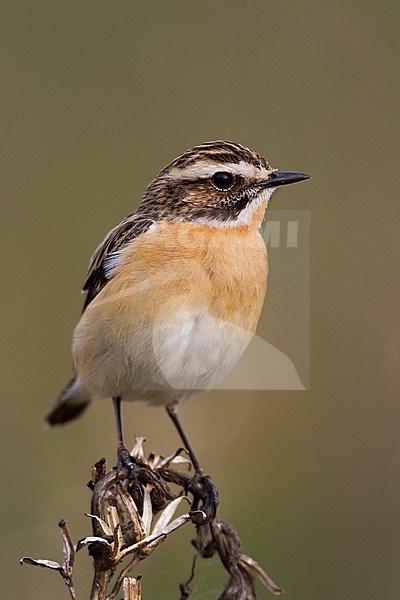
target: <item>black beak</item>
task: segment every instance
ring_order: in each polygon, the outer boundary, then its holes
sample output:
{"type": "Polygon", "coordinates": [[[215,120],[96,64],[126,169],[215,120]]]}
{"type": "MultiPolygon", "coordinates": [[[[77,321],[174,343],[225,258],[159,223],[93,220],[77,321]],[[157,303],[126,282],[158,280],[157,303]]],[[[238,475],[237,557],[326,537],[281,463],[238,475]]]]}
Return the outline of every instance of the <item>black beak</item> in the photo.
{"type": "Polygon", "coordinates": [[[310,178],[310,175],[304,173],[294,172],[277,171],[273,171],[270,176],[268,180],[259,183],[260,186],[265,187],[276,187],[293,183],[308,179],[310,178]]]}

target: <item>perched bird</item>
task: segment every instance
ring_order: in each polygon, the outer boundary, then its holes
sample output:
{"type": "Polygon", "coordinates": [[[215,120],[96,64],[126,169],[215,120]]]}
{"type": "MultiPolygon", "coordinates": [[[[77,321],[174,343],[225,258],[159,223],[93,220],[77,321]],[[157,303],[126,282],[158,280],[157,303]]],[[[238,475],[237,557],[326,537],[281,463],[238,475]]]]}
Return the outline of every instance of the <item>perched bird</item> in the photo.
{"type": "Polygon", "coordinates": [[[113,397],[117,421],[119,441],[123,445],[120,409],[120,400],[140,400],[165,407],[178,429],[196,470],[201,473],[200,466],[178,419],[177,408],[179,403],[202,390],[213,387],[242,355],[255,331],[265,297],[268,268],[266,247],[259,230],[270,198],[277,187],[310,178],[307,174],[281,171],[271,167],[265,158],[243,145],[227,141],[213,141],[196,146],[176,158],[153,179],[145,191],[139,208],[111,230],[93,254],[83,289],[86,293],[83,313],[74,333],[72,348],[75,374],[45,418],[50,425],[62,424],[79,416],[92,400],[113,397]]]}

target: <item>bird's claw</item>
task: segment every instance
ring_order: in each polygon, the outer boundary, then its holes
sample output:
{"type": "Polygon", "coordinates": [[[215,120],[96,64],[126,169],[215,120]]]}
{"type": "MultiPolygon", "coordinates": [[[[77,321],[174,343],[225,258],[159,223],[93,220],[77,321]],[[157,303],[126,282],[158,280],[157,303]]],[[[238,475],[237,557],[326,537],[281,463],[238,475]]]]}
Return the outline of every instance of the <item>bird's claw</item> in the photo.
{"type": "Polygon", "coordinates": [[[187,490],[193,494],[194,498],[192,509],[193,511],[197,511],[200,499],[202,503],[201,507],[201,511],[205,513],[206,519],[202,518],[202,522],[197,524],[205,524],[215,519],[219,502],[219,498],[218,491],[210,476],[206,475],[202,471],[198,471],[187,485],[187,490]]]}
{"type": "Polygon", "coordinates": [[[132,489],[132,495],[139,508],[143,506],[143,494],[142,487],[139,481],[138,477],[137,470],[140,466],[141,461],[132,456],[124,444],[120,443],[118,446],[118,471],[121,467],[125,467],[128,471],[131,478],[133,482],[132,489]]]}

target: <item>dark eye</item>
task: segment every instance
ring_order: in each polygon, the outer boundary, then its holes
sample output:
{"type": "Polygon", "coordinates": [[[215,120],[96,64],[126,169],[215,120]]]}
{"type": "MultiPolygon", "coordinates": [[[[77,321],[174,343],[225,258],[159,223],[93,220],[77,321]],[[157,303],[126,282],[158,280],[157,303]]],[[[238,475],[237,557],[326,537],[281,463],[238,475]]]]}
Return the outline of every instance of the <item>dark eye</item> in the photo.
{"type": "Polygon", "coordinates": [[[233,184],[233,176],[231,173],[227,172],[217,172],[212,176],[211,180],[213,185],[219,190],[228,190],[233,184]]]}

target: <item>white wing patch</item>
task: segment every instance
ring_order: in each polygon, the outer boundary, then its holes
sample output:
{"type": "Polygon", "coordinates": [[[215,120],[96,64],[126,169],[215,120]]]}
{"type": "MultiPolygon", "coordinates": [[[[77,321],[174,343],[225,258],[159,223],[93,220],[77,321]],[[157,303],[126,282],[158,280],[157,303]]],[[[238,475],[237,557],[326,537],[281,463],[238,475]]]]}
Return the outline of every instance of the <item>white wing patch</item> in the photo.
{"type": "Polygon", "coordinates": [[[103,267],[104,275],[108,280],[113,276],[113,271],[117,268],[121,261],[121,255],[122,253],[120,249],[111,253],[104,261],[103,267]]]}
{"type": "MultiPolygon", "coordinates": [[[[126,245],[122,245],[119,249],[109,254],[105,259],[103,264],[103,268],[104,276],[109,280],[114,274],[116,268],[120,265],[123,260],[124,250],[126,249],[126,245]]],[[[147,230],[144,235],[148,233],[153,232],[158,228],[159,224],[155,221],[147,230]]],[[[134,243],[134,240],[127,243],[134,243]]]]}

